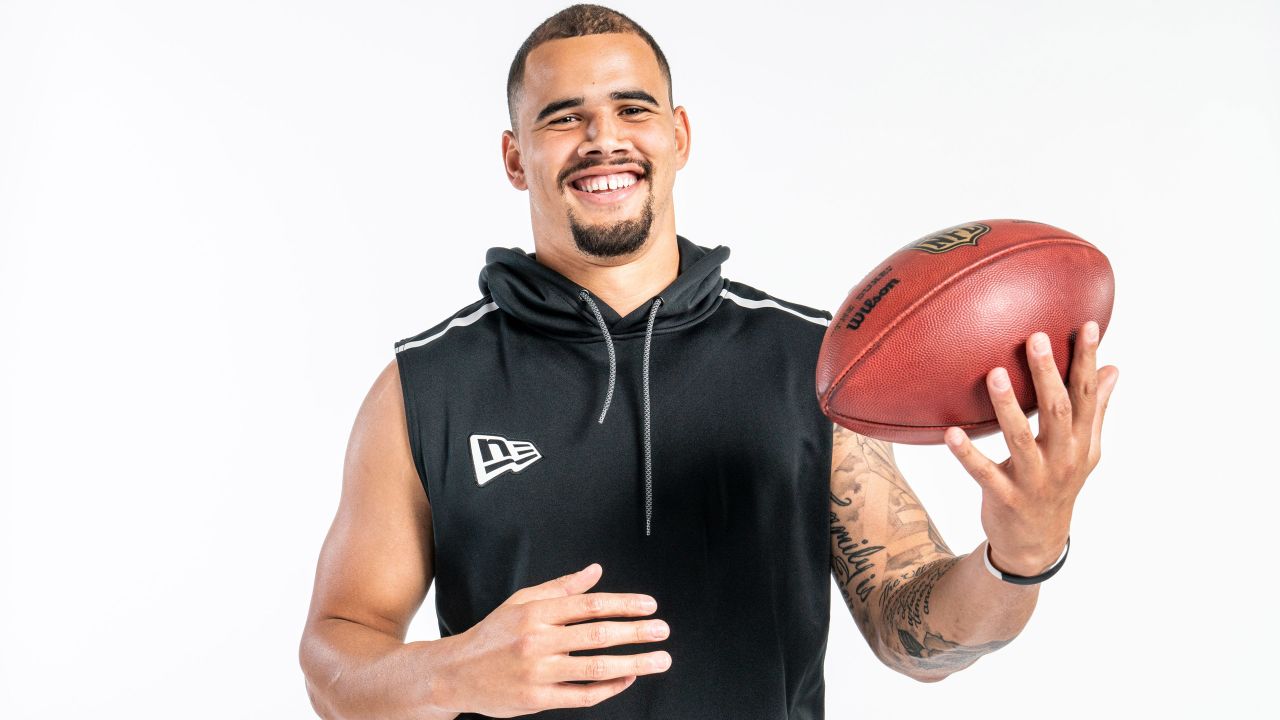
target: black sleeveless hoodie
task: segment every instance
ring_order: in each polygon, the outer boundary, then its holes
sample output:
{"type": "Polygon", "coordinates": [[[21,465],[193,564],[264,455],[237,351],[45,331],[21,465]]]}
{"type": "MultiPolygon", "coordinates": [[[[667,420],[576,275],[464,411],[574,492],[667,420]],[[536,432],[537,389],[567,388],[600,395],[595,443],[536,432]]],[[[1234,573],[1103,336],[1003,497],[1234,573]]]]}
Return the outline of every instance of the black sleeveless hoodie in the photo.
{"type": "Polygon", "coordinates": [[[814,372],[829,313],[778,299],[719,274],[729,248],[707,249],[678,236],[679,275],[666,289],[625,317],[519,248],[491,248],[480,276],[481,298],[416,336],[395,343],[413,456],[431,506],[435,548],[436,607],[442,638],[464,632],[518,590],[600,562],[604,575],[590,591],[652,594],[672,634],[663,641],[572,653],[578,655],[669,651],[673,665],[664,673],[640,676],[630,688],[594,707],[545,711],[534,718],[809,720],[823,717],[825,651],[829,617],[829,483],[832,426],[817,406],[814,372]]]}

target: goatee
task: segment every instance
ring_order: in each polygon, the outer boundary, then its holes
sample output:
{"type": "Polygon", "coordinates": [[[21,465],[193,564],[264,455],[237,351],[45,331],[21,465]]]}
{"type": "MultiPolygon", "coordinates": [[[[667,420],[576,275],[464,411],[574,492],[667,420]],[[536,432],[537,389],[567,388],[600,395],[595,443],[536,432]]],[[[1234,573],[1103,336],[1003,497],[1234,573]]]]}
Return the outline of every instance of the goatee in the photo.
{"type": "Polygon", "coordinates": [[[579,223],[571,209],[568,213],[569,223],[576,246],[582,253],[592,256],[604,258],[622,256],[635,252],[643,246],[649,235],[653,220],[652,194],[648,194],[640,217],[605,225],[586,225],[579,223]]]}

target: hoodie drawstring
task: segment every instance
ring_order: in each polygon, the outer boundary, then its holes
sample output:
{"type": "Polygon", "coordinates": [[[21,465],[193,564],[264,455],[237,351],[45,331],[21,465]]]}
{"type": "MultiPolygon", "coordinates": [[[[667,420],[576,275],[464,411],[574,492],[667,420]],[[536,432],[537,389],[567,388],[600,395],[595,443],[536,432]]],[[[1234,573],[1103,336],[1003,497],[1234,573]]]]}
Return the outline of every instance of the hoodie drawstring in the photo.
{"type": "MultiPolygon", "coordinates": [[[[664,303],[660,297],[654,300],[649,313],[644,344],[642,374],[643,398],[643,438],[645,481],[645,536],[651,535],[652,501],[652,454],[651,431],[651,411],[649,377],[651,342],[658,309],[664,303]]],[[[579,292],[579,297],[587,303],[595,318],[605,340],[609,358],[609,378],[606,396],[598,424],[602,424],[612,399],[616,378],[616,355],[611,335],[600,311],[588,292],[584,289],[579,292]]]]}
{"type": "Polygon", "coordinates": [[[650,310],[645,338],[642,375],[643,383],[644,443],[646,510],[645,534],[649,537],[652,512],[652,471],[650,417],[649,368],[651,339],[657,312],[663,302],[661,298],[656,298],[650,310]]]}
{"type": "Polygon", "coordinates": [[[605,339],[609,361],[609,376],[606,396],[598,424],[603,423],[613,395],[616,376],[616,356],[610,333],[600,311],[586,290],[582,290],[579,294],[580,298],[586,301],[594,315],[605,339]]]}

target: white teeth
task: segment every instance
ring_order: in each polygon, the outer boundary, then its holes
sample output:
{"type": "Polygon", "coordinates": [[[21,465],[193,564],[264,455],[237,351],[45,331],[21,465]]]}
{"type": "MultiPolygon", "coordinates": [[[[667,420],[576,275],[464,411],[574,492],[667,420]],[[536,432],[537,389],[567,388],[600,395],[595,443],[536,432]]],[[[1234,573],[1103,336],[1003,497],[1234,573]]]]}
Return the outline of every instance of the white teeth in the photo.
{"type": "Polygon", "coordinates": [[[574,184],[578,189],[589,192],[606,191],[611,191],[632,186],[638,181],[637,176],[629,172],[606,175],[591,176],[577,180],[574,184]]]}

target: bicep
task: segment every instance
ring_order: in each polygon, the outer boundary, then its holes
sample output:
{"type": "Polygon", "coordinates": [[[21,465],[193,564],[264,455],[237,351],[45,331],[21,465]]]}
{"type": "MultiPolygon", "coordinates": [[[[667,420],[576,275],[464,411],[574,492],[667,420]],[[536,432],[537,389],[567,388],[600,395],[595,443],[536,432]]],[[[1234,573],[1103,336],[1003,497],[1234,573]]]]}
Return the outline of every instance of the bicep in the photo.
{"type": "Polygon", "coordinates": [[[403,640],[413,617],[425,597],[433,575],[433,551],[431,511],[411,456],[397,362],[393,360],[376,380],[360,408],[347,447],[339,508],[321,550],[308,624],[327,618],[340,618],[365,625],[403,640]]]}
{"type": "Polygon", "coordinates": [[[877,627],[883,606],[882,597],[886,584],[894,584],[916,567],[935,559],[953,555],[941,537],[924,507],[896,466],[891,443],[867,437],[834,424],[830,506],[832,574],[859,629],[873,649],[878,648],[877,627]]]}

